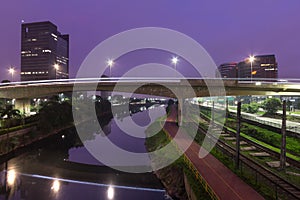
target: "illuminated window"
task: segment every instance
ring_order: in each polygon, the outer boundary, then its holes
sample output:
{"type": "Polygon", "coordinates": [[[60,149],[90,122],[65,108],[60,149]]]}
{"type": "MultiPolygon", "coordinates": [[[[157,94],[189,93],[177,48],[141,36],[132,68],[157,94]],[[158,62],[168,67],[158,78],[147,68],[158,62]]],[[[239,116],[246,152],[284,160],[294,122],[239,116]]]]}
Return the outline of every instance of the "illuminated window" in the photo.
{"type": "Polygon", "coordinates": [[[51,53],[52,51],[48,49],[46,49],[41,51],[44,53],[51,53]]]}
{"type": "Polygon", "coordinates": [[[53,33],[51,33],[51,37],[52,35],[54,38],[58,38],[56,37],[58,36],[53,33]]]}
{"type": "Polygon", "coordinates": [[[261,67],[268,67],[272,65],[273,64],[261,64],[261,67]]]}
{"type": "Polygon", "coordinates": [[[274,68],[266,68],[265,71],[273,71],[277,69],[274,68]]]}

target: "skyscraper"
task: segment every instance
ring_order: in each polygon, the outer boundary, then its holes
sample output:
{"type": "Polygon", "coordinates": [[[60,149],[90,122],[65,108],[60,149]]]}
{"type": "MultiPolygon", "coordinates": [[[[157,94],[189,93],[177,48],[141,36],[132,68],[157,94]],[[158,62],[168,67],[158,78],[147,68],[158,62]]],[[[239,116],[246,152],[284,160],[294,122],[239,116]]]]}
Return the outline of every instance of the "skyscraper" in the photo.
{"type": "Polygon", "coordinates": [[[255,79],[257,78],[262,79],[266,78],[267,79],[277,79],[278,77],[278,65],[276,61],[275,55],[256,55],[258,56],[254,56],[254,60],[252,63],[252,72],[251,71],[251,65],[250,61],[246,60],[241,62],[237,64],[238,72],[238,77],[241,78],[245,78],[249,79],[251,78],[255,79]],[[251,77],[251,72],[252,74],[252,76],[251,77]]]}
{"type": "Polygon", "coordinates": [[[64,79],[69,77],[69,35],[63,35],[57,30],[57,26],[52,23],[48,21],[43,22],[27,23],[22,24],[21,39],[21,81],[39,80],[58,79],[64,79]]]}
{"type": "Polygon", "coordinates": [[[233,62],[229,63],[225,63],[221,64],[218,68],[218,72],[220,72],[216,74],[216,77],[221,78],[237,78],[237,64],[236,62],[233,62]],[[220,76],[222,77],[219,77],[220,76]]]}
{"type": "Polygon", "coordinates": [[[221,78],[238,78],[242,80],[261,79],[266,79],[264,80],[273,79],[277,79],[278,77],[278,65],[276,60],[275,55],[258,55],[253,57],[253,59],[252,63],[247,59],[238,63],[238,64],[234,62],[221,64],[218,68],[218,72],[216,73],[216,77],[221,78]]]}

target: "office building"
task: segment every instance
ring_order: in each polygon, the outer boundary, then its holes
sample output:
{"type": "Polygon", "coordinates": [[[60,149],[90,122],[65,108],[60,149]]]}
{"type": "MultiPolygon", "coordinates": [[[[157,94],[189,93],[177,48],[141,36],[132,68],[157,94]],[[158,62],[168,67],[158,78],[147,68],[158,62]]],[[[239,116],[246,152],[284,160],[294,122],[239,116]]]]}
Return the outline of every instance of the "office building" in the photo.
{"type": "Polygon", "coordinates": [[[255,55],[252,64],[252,73],[251,70],[251,63],[247,58],[245,61],[239,62],[237,66],[238,70],[238,76],[239,78],[254,79],[277,79],[278,77],[278,65],[276,61],[275,55],[257,55],[256,57],[255,55]]]}
{"type": "Polygon", "coordinates": [[[278,65],[276,60],[275,55],[257,55],[252,58],[252,64],[248,58],[243,61],[239,62],[238,64],[234,62],[221,64],[218,68],[218,72],[216,73],[216,77],[221,78],[239,78],[240,80],[263,79],[267,80],[270,79],[277,79],[278,77],[278,65]]]}
{"type": "Polygon", "coordinates": [[[216,74],[216,77],[221,78],[237,78],[237,63],[233,62],[229,63],[227,63],[221,64],[218,68],[218,72],[220,72],[216,74]]]}
{"type": "Polygon", "coordinates": [[[63,35],[57,30],[57,26],[47,20],[46,22],[42,22],[26,23],[22,24],[21,37],[21,81],[41,80],[58,79],[65,79],[69,77],[69,35],[63,35]]]}

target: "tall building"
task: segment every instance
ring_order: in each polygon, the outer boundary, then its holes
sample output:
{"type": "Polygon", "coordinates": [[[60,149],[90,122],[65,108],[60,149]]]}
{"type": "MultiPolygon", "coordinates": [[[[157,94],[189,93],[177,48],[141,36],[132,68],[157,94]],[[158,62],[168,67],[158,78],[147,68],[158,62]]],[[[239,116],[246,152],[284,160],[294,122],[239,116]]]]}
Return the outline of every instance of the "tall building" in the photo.
{"type": "Polygon", "coordinates": [[[248,60],[243,61],[237,64],[238,71],[238,77],[241,78],[253,79],[265,79],[263,78],[270,79],[277,79],[278,77],[278,65],[276,61],[275,55],[257,55],[259,56],[254,56],[254,58],[252,64],[252,73],[251,70],[251,62],[248,60]]]}
{"type": "Polygon", "coordinates": [[[220,77],[223,78],[237,78],[249,80],[252,78],[253,79],[277,79],[278,77],[278,65],[276,61],[275,55],[258,55],[253,58],[252,65],[252,73],[251,70],[251,62],[247,59],[244,61],[238,63],[227,63],[221,64],[218,68],[218,72],[216,73],[216,77],[222,76],[220,77]]]}
{"type": "Polygon", "coordinates": [[[216,77],[221,78],[237,78],[237,63],[235,62],[230,62],[232,63],[227,63],[221,64],[218,68],[218,74],[217,72],[216,77]]]}
{"type": "Polygon", "coordinates": [[[22,24],[21,37],[21,81],[39,80],[56,79],[65,79],[69,77],[69,35],[63,35],[57,30],[57,26],[52,23],[48,21],[43,22],[27,23],[22,24]]]}

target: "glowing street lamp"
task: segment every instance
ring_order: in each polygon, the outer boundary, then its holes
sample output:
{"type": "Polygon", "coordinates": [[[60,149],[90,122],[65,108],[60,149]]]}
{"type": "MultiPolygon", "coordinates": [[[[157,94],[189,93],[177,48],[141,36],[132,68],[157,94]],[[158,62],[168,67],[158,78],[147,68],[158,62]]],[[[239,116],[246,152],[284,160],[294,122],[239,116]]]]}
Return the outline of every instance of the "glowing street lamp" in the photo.
{"type": "Polygon", "coordinates": [[[178,57],[174,56],[171,60],[172,64],[174,65],[176,71],[176,66],[179,61],[178,57]]]}
{"type": "Polygon", "coordinates": [[[11,186],[15,183],[16,177],[16,171],[14,170],[9,170],[7,174],[7,183],[10,187],[11,186]]]}
{"type": "Polygon", "coordinates": [[[255,60],[255,58],[252,54],[251,57],[250,55],[248,59],[251,65],[251,81],[252,83],[253,73],[253,63],[255,60]]]}
{"type": "Polygon", "coordinates": [[[8,70],[11,75],[11,82],[13,82],[13,76],[15,72],[15,69],[12,67],[10,67],[9,70],[8,70]]]}
{"type": "Polygon", "coordinates": [[[107,64],[109,67],[109,75],[111,78],[111,68],[114,64],[114,61],[112,59],[108,59],[110,60],[107,60],[107,64]]]}
{"type": "Polygon", "coordinates": [[[60,189],[60,182],[58,180],[54,180],[52,184],[51,191],[52,189],[54,193],[58,193],[58,192],[60,189]]]}
{"type": "Polygon", "coordinates": [[[111,186],[109,186],[107,192],[107,198],[110,200],[114,198],[114,188],[111,186]]]}
{"type": "Polygon", "coordinates": [[[57,78],[57,72],[60,68],[59,64],[54,64],[54,66],[53,66],[55,70],[55,78],[57,78]]]}
{"type": "Polygon", "coordinates": [[[56,70],[59,70],[59,65],[57,64],[55,64],[54,67],[56,70]]]}

